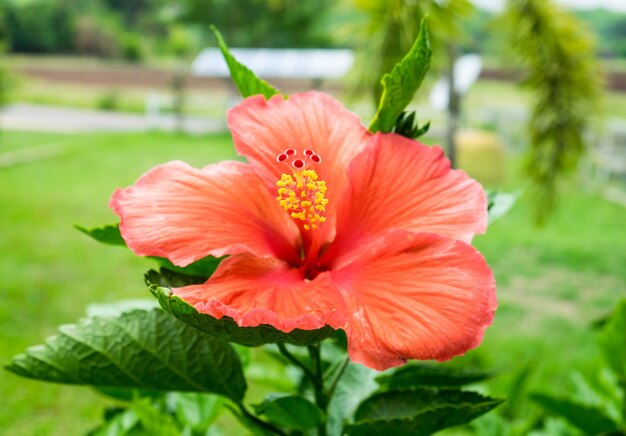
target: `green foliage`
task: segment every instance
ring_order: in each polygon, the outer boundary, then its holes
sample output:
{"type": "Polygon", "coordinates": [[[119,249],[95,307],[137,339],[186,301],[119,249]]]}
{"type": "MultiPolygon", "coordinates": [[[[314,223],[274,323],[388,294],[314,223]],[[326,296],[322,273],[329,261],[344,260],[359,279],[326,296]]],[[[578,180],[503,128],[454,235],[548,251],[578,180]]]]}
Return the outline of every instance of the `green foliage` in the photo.
{"type": "Polygon", "coordinates": [[[159,16],[163,3],[159,0],[135,0],[125,1],[119,4],[114,0],[86,0],[79,2],[69,2],[57,0],[36,0],[26,2],[8,1],[0,5],[0,33],[6,34],[12,52],[45,53],[74,53],[108,57],[119,57],[131,61],[140,61],[145,55],[145,43],[153,43],[152,39],[159,39],[164,32],[164,24],[159,16]],[[4,11],[5,19],[1,19],[4,11]]]}
{"type": "Polygon", "coordinates": [[[207,434],[220,413],[224,409],[225,399],[217,395],[185,392],[169,392],[158,397],[139,395],[135,394],[130,398],[125,398],[123,407],[110,408],[105,411],[103,423],[88,434],[96,436],[125,436],[150,434],[166,436],[183,434],[191,436],[198,436],[207,434]]]}
{"type": "Polygon", "coordinates": [[[175,419],[171,416],[154,407],[150,398],[142,398],[134,401],[131,408],[132,412],[137,416],[142,432],[156,436],[176,436],[180,435],[180,430],[175,419]]]}
{"type": "Polygon", "coordinates": [[[3,5],[5,16],[5,31],[12,51],[19,52],[41,53],[62,52],[68,52],[72,49],[75,27],[75,14],[71,6],[64,2],[59,2],[48,0],[34,0],[27,2],[7,2],[3,5]]]}
{"type": "Polygon", "coordinates": [[[317,343],[331,336],[335,331],[328,326],[315,330],[304,330],[296,329],[287,334],[268,325],[261,325],[257,327],[239,327],[233,319],[226,317],[217,319],[209,315],[200,313],[193,307],[180,298],[172,294],[169,288],[156,285],[155,282],[163,281],[163,276],[159,277],[156,272],[152,271],[145,276],[150,284],[149,288],[164,309],[182,321],[212,336],[242,345],[255,347],[270,343],[288,343],[298,345],[307,345],[317,343]]]}
{"type": "Polygon", "coordinates": [[[530,397],[548,411],[563,417],[586,434],[595,435],[605,433],[609,433],[617,430],[616,424],[611,419],[607,417],[597,408],[580,404],[564,398],[557,398],[541,394],[535,394],[530,397]]]}
{"type": "Polygon", "coordinates": [[[392,432],[402,435],[426,435],[448,427],[465,424],[499,405],[502,401],[489,398],[473,392],[458,390],[461,386],[486,380],[492,375],[485,372],[449,366],[419,363],[411,363],[378,376],[374,379],[380,386],[379,392],[362,402],[354,414],[355,423],[347,426],[348,434],[361,435],[371,435],[392,432]]]}
{"type": "Polygon", "coordinates": [[[304,431],[312,429],[322,424],[325,420],[325,414],[314,404],[305,398],[295,395],[286,395],[272,394],[265,399],[262,403],[254,406],[255,412],[259,415],[263,415],[271,422],[289,430],[297,430],[304,431]]]}
{"type": "Polygon", "coordinates": [[[550,0],[509,0],[500,28],[507,34],[518,65],[526,71],[524,86],[533,92],[535,100],[528,128],[531,145],[526,164],[526,171],[531,181],[531,191],[535,204],[535,217],[541,224],[555,207],[559,181],[575,170],[585,150],[584,135],[597,108],[600,76],[594,58],[593,40],[581,22],[550,0]]]}
{"type": "Polygon", "coordinates": [[[118,55],[119,51],[119,39],[117,30],[115,24],[109,20],[94,14],[85,14],[77,18],[74,40],[74,51],[80,55],[95,56],[106,58],[112,58],[118,55]]]}
{"type": "Polygon", "coordinates": [[[112,89],[100,95],[100,96],[96,102],[96,107],[97,109],[110,111],[119,110],[119,105],[120,105],[119,101],[120,97],[119,93],[114,89],[112,89]]]}
{"type": "MultiPolygon", "coordinates": [[[[211,256],[207,256],[185,267],[179,267],[173,264],[166,258],[153,257],[161,266],[173,273],[178,273],[190,276],[195,276],[194,283],[201,283],[211,276],[217,268],[222,260],[226,258],[226,256],[218,258],[211,256]]],[[[172,280],[172,275],[170,274],[170,280],[172,280]]]]}
{"type": "Polygon", "coordinates": [[[129,27],[134,27],[139,25],[141,20],[146,14],[157,10],[163,4],[163,0],[101,0],[106,6],[120,14],[124,26],[129,27]]]}
{"type": "Polygon", "coordinates": [[[406,137],[411,139],[415,139],[427,133],[430,127],[430,121],[420,127],[415,117],[415,111],[410,112],[404,111],[399,115],[393,128],[392,132],[406,137]]]}
{"type": "Polygon", "coordinates": [[[230,71],[232,81],[240,92],[243,97],[248,97],[254,95],[261,94],[268,98],[281,93],[263,80],[257,77],[250,69],[238,62],[230,52],[222,36],[215,26],[210,26],[217,40],[220,49],[227,64],[230,71]]]}
{"type": "Polygon", "coordinates": [[[598,337],[598,342],[608,367],[598,365],[595,371],[594,377],[584,377],[580,374],[576,373],[573,378],[577,387],[577,396],[573,399],[539,393],[531,394],[531,399],[541,405],[547,412],[562,417],[572,425],[587,434],[609,434],[622,435],[626,434],[626,354],[624,350],[626,346],[626,300],[622,300],[604,326],[598,337]]]}
{"type": "MultiPolygon", "coordinates": [[[[441,49],[443,44],[457,39],[461,36],[460,19],[472,11],[472,4],[467,0],[442,1],[428,0],[417,1],[409,0],[347,0],[346,15],[353,17],[342,29],[342,38],[356,49],[356,57],[349,86],[353,94],[361,96],[363,92],[370,93],[377,107],[382,93],[380,78],[398,63],[412,47],[420,31],[420,23],[427,14],[431,29],[430,38],[434,48],[434,52],[440,55],[445,52],[441,49]]],[[[435,61],[441,63],[444,58],[438,57],[435,61]]]]}
{"type": "Polygon", "coordinates": [[[216,338],[203,334],[159,309],[149,311],[138,310],[124,313],[117,317],[95,317],[86,319],[77,324],[60,327],[58,334],[49,338],[46,344],[30,348],[23,354],[16,356],[6,369],[24,377],[59,383],[155,390],[210,392],[223,395],[237,402],[243,398],[246,386],[239,358],[230,345],[216,338]]]}
{"type": "MultiPolygon", "coordinates": [[[[133,257],[129,251],[95,246],[70,227],[72,222],[108,222],[111,215],[105,205],[113,187],[130,183],[136,179],[138,167],[146,168],[174,158],[181,158],[198,167],[217,159],[235,158],[229,138],[224,135],[182,137],[163,133],[107,133],[79,137],[80,152],[0,171],[0,185],[12,188],[0,190],[0,220],[9,230],[0,239],[4,305],[0,309],[0,339],[3,364],[14,354],[48,334],[50,327],[79,316],[90,302],[143,297],[147,295],[137,279],[146,269],[146,261],[133,257]],[[89,168],[89,184],[85,178],[85,168],[89,168]],[[94,199],[99,199],[100,207],[92,207],[94,199]]],[[[480,349],[470,352],[469,360],[482,362],[485,368],[501,368],[502,374],[487,384],[492,396],[506,395],[509,404],[509,375],[530,358],[536,356],[539,362],[528,382],[528,389],[535,390],[553,387],[556,394],[572,398],[573,391],[565,392],[570,376],[566,368],[573,366],[587,374],[589,368],[600,357],[593,346],[594,334],[585,328],[585,323],[603,313],[624,291],[626,272],[623,267],[626,244],[626,235],[623,231],[624,208],[578,190],[569,190],[562,208],[544,229],[537,230],[527,222],[528,206],[523,200],[507,215],[489,228],[490,235],[476,237],[475,242],[494,270],[500,291],[500,307],[494,324],[480,349]]],[[[108,402],[87,389],[31,382],[6,373],[0,378],[1,390],[7,400],[0,409],[0,427],[16,434],[60,433],[83,433],[99,419],[99,411],[108,402]],[[54,414],[41,414],[40,410],[54,410],[54,414]]],[[[378,388],[372,377],[379,374],[358,364],[350,364],[341,379],[330,406],[329,416],[341,405],[350,410],[342,416],[351,417],[358,403],[378,388]]],[[[0,148],[7,150],[77,139],[60,134],[4,131],[0,139],[0,148]]],[[[221,434],[242,434],[246,431],[231,421],[220,421],[221,434]]],[[[255,359],[249,375],[260,372],[259,363],[264,363],[261,350],[250,349],[255,359]]],[[[527,415],[515,409],[518,419],[535,424],[537,407],[533,407],[527,415]]],[[[249,389],[250,400],[268,386],[259,383],[249,389]]],[[[263,373],[276,372],[286,385],[292,382],[283,373],[272,368],[263,373]]],[[[523,395],[519,408],[528,409],[528,395],[523,395]]],[[[478,435],[507,436],[506,432],[488,433],[479,431],[478,435]]],[[[490,413],[472,422],[500,416],[490,413]]],[[[530,429],[508,435],[529,435],[530,429]]]]}
{"type": "Polygon", "coordinates": [[[131,409],[116,408],[114,409],[108,409],[105,413],[105,422],[98,427],[92,430],[89,434],[95,436],[125,436],[134,433],[140,425],[139,418],[131,409]]]}
{"type": "Polygon", "coordinates": [[[235,47],[278,47],[299,48],[310,47],[315,48],[331,46],[330,33],[325,26],[325,22],[330,14],[333,1],[327,0],[185,0],[181,2],[181,22],[192,24],[205,28],[209,25],[214,25],[223,31],[228,41],[235,47]]]}
{"type": "Polygon", "coordinates": [[[130,402],[137,397],[151,397],[157,399],[162,397],[166,394],[162,391],[150,390],[134,389],[114,387],[109,387],[93,386],[93,388],[96,392],[117,402],[130,402]]]}
{"type": "Polygon", "coordinates": [[[413,363],[406,365],[391,372],[379,376],[375,379],[384,390],[391,390],[426,386],[443,387],[459,387],[464,385],[483,381],[491,377],[490,373],[462,368],[456,368],[444,365],[422,364],[413,363]]]}
{"type": "Polygon", "coordinates": [[[433,388],[412,389],[389,391],[376,394],[361,403],[355,414],[355,423],[347,426],[347,434],[352,435],[369,435],[392,434],[399,436],[418,435],[429,435],[437,431],[450,427],[464,424],[498,406],[502,401],[489,398],[473,392],[466,392],[455,390],[441,390],[433,388]]]}
{"type": "Polygon", "coordinates": [[[133,62],[138,62],[142,60],[145,56],[142,38],[137,34],[128,32],[122,34],[119,40],[121,56],[125,60],[133,62]]]}
{"type": "MultiPolygon", "coordinates": [[[[626,299],[617,306],[608,322],[604,327],[599,337],[599,344],[607,362],[612,370],[618,377],[625,389],[626,395],[626,299]]],[[[626,416],[624,418],[626,422],[626,416]]]]}
{"type": "MultiPolygon", "coordinates": [[[[8,103],[10,95],[12,79],[8,70],[4,68],[4,65],[0,64],[0,109],[8,103]]],[[[0,47],[0,62],[4,61],[2,53],[0,47]]]]}
{"type": "Polygon", "coordinates": [[[419,35],[411,48],[403,59],[395,65],[391,72],[383,75],[381,82],[383,89],[377,111],[369,127],[371,132],[391,132],[399,119],[407,105],[411,102],[425,75],[429,68],[432,51],[428,34],[428,27],[424,19],[421,24],[419,35]]]}
{"type": "Polygon", "coordinates": [[[177,420],[183,427],[188,428],[193,432],[199,434],[204,434],[217,419],[226,402],[224,398],[218,395],[186,392],[187,393],[170,393],[168,398],[169,402],[172,406],[173,412],[177,420]]]}
{"type": "Polygon", "coordinates": [[[107,225],[97,228],[93,228],[89,229],[79,225],[73,226],[78,230],[91,237],[97,241],[105,244],[126,246],[126,244],[120,233],[118,223],[113,225],[107,225]]]}
{"type": "Polygon", "coordinates": [[[352,363],[348,363],[342,376],[337,385],[333,396],[329,405],[327,429],[330,435],[341,434],[346,422],[353,417],[355,411],[360,403],[375,392],[378,387],[374,379],[379,373],[362,365],[352,363]]]}

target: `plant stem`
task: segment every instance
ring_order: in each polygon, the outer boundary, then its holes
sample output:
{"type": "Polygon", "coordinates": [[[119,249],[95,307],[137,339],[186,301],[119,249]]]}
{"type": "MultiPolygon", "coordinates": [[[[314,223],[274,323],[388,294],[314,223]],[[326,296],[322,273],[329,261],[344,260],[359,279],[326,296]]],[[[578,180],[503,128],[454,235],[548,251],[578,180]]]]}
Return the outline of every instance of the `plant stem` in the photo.
{"type": "Polygon", "coordinates": [[[269,423],[262,420],[255,416],[246,409],[243,403],[239,403],[238,406],[241,413],[248,419],[253,422],[260,427],[266,430],[281,436],[287,436],[287,434],[278,428],[269,423]]]}
{"type": "Polygon", "coordinates": [[[337,370],[327,391],[328,402],[331,399],[342,376],[350,361],[347,355],[337,370]]]}
{"type": "MultiPolygon", "coordinates": [[[[314,396],[316,405],[325,413],[327,412],[329,397],[325,391],[324,392],[322,366],[320,348],[319,344],[308,346],[309,354],[314,371],[313,374],[316,380],[314,383],[314,396]]],[[[327,436],[326,423],[323,423],[318,426],[318,436],[327,436]]]]}
{"type": "MultiPolygon", "coordinates": [[[[305,375],[312,383],[314,392],[315,403],[319,409],[326,413],[331,399],[342,376],[349,363],[349,358],[347,357],[343,360],[335,372],[328,390],[324,389],[324,374],[322,370],[321,348],[319,344],[307,346],[309,354],[310,362],[310,367],[304,364],[293,355],[286,347],[284,343],[278,343],[277,346],[282,355],[292,363],[303,371],[305,375]]],[[[326,423],[322,423],[318,428],[318,436],[327,436],[326,423]]]]}
{"type": "Polygon", "coordinates": [[[311,381],[315,385],[319,381],[315,374],[305,365],[301,362],[287,350],[286,346],[282,343],[277,343],[280,353],[288,359],[288,360],[301,369],[302,369],[305,374],[311,381]]]}

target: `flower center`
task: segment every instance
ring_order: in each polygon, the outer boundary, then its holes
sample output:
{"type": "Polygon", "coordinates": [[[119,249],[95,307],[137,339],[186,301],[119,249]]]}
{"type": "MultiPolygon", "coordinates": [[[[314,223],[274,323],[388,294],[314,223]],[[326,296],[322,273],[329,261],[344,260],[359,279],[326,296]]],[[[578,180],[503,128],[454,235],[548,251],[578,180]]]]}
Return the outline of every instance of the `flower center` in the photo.
{"type": "Polygon", "coordinates": [[[287,160],[291,158],[290,174],[283,173],[281,179],[277,181],[277,200],[284,209],[289,212],[291,217],[302,222],[302,227],[306,230],[316,229],[318,225],[326,221],[324,214],[328,200],[324,197],[327,190],[325,181],[318,180],[318,175],[315,170],[308,168],[313,164],[321,163],[321,157],[311,150],[304,150],[304,159],[295,158],[297,152],[293,149],[289,149],[277,156],[277,161],[288,165],[287,160]]]}

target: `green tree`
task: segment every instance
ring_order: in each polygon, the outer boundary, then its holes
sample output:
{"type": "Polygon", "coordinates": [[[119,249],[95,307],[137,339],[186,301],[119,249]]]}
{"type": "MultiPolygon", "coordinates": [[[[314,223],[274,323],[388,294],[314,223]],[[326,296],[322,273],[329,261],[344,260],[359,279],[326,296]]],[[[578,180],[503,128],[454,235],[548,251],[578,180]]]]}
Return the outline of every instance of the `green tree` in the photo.
{"type": "Polygon", "coordinates": [[[231,46],[248,47],[324,47],[332,44],[323,24],[332,3],[330,0],[183,0],[181,18],[186,23],[200,24],[206,29],[210,23],[220,29],[231,46]]]}
{"type": "Polygon", "coordinates": [[[75,28],[75,13],[68,4],[49,0],[35,0],[30,2],[20,3],[5,3],[5,24],[11,50],[17,52],[47,53],[52,52],[67,52],[72,50],[75,28]]]}

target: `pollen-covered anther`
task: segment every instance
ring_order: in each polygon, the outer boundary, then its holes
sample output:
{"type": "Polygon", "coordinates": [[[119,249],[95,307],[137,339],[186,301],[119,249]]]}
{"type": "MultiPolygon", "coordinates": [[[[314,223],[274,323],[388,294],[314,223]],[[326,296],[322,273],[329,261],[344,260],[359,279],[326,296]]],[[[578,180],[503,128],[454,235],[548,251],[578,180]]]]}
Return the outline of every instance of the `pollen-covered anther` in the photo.
{"type": "Polygon", "coordinates": [[[314,170],[308,169],[300,169],[295,162],[291,164],[295,169],[293,175],[286,174],[282,174],[281,179],[276,183],[277,187],[277,201],[290,215],[294,219],[302,222],[302,226],[306,231],[317,229],[320,224],[326,221],[324,214],[328,200],[325,196],[327,189],[325,182],[318,180],[318,175],[314,170]]]}

